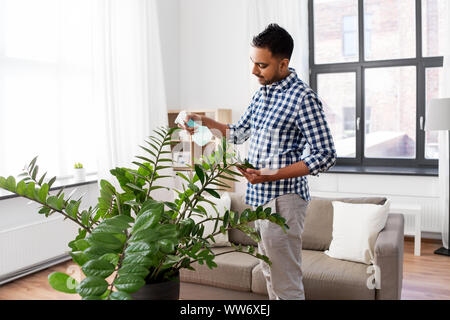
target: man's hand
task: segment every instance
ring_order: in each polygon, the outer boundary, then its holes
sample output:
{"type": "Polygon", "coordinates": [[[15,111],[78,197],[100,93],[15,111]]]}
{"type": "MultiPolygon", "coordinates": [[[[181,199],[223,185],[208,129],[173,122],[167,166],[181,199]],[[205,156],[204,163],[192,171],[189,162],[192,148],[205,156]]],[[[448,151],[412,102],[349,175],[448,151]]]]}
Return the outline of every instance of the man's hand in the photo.
{"type": "Polygon", "coordinates": [[[189,127],[187,126],[187,122],[192,119],[193,121],[198,123],[199,125],[201,121],[202,122],[202,116],[194,113],[188,113],[186,119],[184,119],[184,122],[186,122],[182,125],[178,124],[178,127],[183,129],[187,131],[188,133],[192,135],[194,133],[198,130],[197,127],[189,127]]]}
{"type": "Polygon", "coordinates": [[[293,178],[303,176],[310,174],[309,169],[303,161],[298,162],[293,164],[279,169],[272,169],[264,168],[260,170],[257,170],[249,168],[245,169],[237,167],[238,169],[251,184],[256,184],[271,181],[275,181],[285,179],[293,178]]]}
{"type": "Polygon", "coordinates": [[[245,178],[252,184],[256,184],[270,181],[274,181],[278,179],[276,179],[276,174],[279,170],[275,170],[264,168],[260,170],[252,169],[248,168],[244,170],[244,169],[237,167],[238,169],[245,178]]]}

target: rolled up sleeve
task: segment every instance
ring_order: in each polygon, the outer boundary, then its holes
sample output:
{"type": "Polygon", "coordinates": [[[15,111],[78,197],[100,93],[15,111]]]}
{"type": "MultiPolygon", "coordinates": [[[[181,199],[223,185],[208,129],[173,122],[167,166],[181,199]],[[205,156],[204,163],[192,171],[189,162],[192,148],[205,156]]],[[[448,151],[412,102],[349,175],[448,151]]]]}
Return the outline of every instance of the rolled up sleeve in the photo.
{"type": "Polygon", "coordinates": [[[241,144],[245,142],[250,136],[251,130],[251,118],[253,107],[259,93],[258,91],[253,97],[251,102],[240,119],[236,124],[227,124],[229,128],[227,136],[227,141],[234,144],[241,144]]]}
{"type": "Polygon", "coordinates": [[[297,119],[297,125],[310,147],[310,154],[306,155],[302,160],[306,165],[313,176],[326,171],[332,167],[336,163],[337,155],[331,132],[327,123],[321,102],[315,93],[312,92],[305,95],[305,96],[298,105],[297,119]]]}

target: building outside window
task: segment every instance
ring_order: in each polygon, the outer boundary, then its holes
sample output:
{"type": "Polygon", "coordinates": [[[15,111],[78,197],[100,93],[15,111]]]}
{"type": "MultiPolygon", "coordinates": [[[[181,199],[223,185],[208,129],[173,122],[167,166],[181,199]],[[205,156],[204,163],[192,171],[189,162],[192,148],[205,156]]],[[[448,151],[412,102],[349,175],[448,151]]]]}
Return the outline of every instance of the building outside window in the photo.
{"type": "Polygon", "coordinates": [[[439,84],[442,76],[443,56],[443,44],[438,40],[450,36],[441,34],[447,30],[446,16],[450,5],[448,0],[390,0],[310,0],[310,65],[311,73],[310,84],[322,99],[329,124],[333,133],[338,155],[338,164],[347,165],[417,167],[437,167],[438,150],[437,133],[423,131],[427,101],[439,97],[439,84]]]}

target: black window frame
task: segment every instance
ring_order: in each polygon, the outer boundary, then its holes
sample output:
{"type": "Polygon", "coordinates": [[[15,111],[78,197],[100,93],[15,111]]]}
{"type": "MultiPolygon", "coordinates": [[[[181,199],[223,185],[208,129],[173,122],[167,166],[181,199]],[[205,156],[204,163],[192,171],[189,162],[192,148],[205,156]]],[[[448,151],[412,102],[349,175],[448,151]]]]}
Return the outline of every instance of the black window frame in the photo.
{"type": "Polygon", "coordinates": [[[318,74],[326,74],[347,72],[351,72],[355,73],[356,79],[356,108],[355,121],[360,117],[360,130],[356,130],[356,158],[337,158],[337,166],[382,167],[419,168],[427,168],[438,169],[438,159],[425,159],[425,132],[420,126],[424,124],[425,118],[426,80],[426,70],[429,68],[443,67],[443,56],[429,57],[423,57],[422,44],[422,0],[415,0],[416,40],[416,58],[383,60],[365,61],[365,48],[364,39],[365,35],[364,22],[364,0],[358,0],[358,30],[359,52],[359,61],[353,62],[332,63],[326,64],[314,64],[314,23],[313,0],[309,0],[308,4],[309,28],[309,59],[310,87],[317,92],[317,78],[318,74]],[[365,158],[364,154],[365,116],[364,118],[365,100],[364,91],[365,69],[369,68],[390,67],[401,67],[404,66],[416,66],[416,159],[382,158],[365,158]]]}

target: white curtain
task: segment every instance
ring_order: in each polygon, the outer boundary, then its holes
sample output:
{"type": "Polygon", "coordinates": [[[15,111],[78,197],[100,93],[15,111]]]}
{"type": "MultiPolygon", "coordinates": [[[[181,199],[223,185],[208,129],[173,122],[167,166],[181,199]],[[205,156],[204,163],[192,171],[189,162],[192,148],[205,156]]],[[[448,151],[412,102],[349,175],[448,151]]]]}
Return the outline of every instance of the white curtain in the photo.
{"type": "Polygon", "coordinates": [[[136,155],[144,153],[139,147],[155,128],[167,124],[166,105],[162,67],[156,0],[0,0],[0,176],[19,174],[21,170],[34,156],[39,155],[39,166],[49,171],[48,176],[69,177],[73,174],[73,164],[81,161],[88,172],[98,172],[99,179],[111,179],[109,170],[117,166],[137,167],[131,163],[136,155]]]}
{"type": "MultiPolygon", "coordinates": [[[[309,83],[309,47],[308,24],[308,1],[290,0],[246,0],[247,24],[247,31],[249,47],[253,37],[263,31],[268,24],[272,23],[276,23],[288,31],[294,41],[294,49],[290,64],[291,67],[295,68],[300,79],[306,83],[309,83]]],[[[258,89],[259,84],[251,73],[251,65],[249,65],[251,78],[250,83],[250,93],[251,95],[258,89]]]]}
{"type": "MultiPolygon", "coordinates": [[[[449,170],[450,172],[449,163],[450,154],[449,145],[449,133],[445,131],[439,131],[439,179],[440,203],[442,222],[442,234],[443,244],[445,248],[449,248],[448,238],[449,226],[449,179],[449,170]]],[[[450,7],[447,11],[447,26],[446,24],[447,32],[441,32],[442,39],[439,40],[446,44],[444,47],[444,57],[443,76],[440,85],[440,98],[450,98],[450,41],[449,37],[450,33],[450,7]]]]}
{"type": "Polygon", "coordinates": [[[96,22],[94,26],[95,32],[94,50],[95,56],[94,70],[95,88],[95,104],[99,109],[98,124],[99,128],[98,151],[98,173],[99,179],[111,179],[110,169],[122,166],[138,169],[131,161],[140,161],[134,156],[145,153],[138,146],[145,145],[144,140],[153,134],[152,130],[163,125],[167,125],[167,117],[158,23],[156,8],[156,0],[98,0],[95,10],[96,22]]]}
{"type": "Polygon", "coordinates": [[[92,13],[91,0],[0,0],[0,175],[17,175],[33,157],[38,156],[39,176],[48,170],[47,177],[55,176],[61,177],[73,175],[74,162],[82,162],[88,172],[96,171],[96,148],[92,139],[96,134],[96,119],[94,115],[92,88],[92,13]]]}

